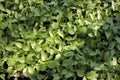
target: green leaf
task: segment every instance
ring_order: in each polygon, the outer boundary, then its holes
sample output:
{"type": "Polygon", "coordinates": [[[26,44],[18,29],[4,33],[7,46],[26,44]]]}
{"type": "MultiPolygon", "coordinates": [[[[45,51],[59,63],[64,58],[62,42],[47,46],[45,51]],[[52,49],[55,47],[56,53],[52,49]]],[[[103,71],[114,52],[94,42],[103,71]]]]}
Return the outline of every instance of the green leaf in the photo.
{"type": "Polygon", "coordinates": [[[100,20],[102,19],[101,15],[101,11],[99,9],[97,12],[98,14],[97,19],[100,20]]]}
{"type": "Polygon", "coordinates": [[[60,37],[64,38],[64,34],[63,31],[59,30],[57,31],[59,32],[57,32],[60,37]]]}
{"type": "Polygon", "coordinates": [[[63,54],[65,55],[63,56],[68,57],[73,57],[74,56],[74,52],[73,51],[69,51],[63,54]]]}
{"type": "Polygon", "coordinates": [[[51,26],[52,26],[53,29],[57,29],[59,27],[59,23],[57,22],[53,22],[51,26]]]}
{"type": "Polygon", "coordinates": [[[45,71],[47,67],[46,66],[45,64],[36,64],[35,67],[37,71],[45,71]]]}
{"type": "Polygon", "coordinates": [[[93,80],[97,80],[98,74],[97,75],[96,71],[92,71],[86,74],[88,75],[87,76],[86,75],[87,79],[93,80]]]}
{"type": "Polygon", "coordinates": [[[22,45],[22,49],[25,51],[29,51],[29,46],[25,45],[22,45]]]}
{"type": "Polygon", "coordinates": [[[93,69],[97,70],[103,70],[104,68],[104,64],[100,64],[93,69]]]}
{"type": "Polygon", "coordinates": [[[24,7],[22,3],[20,3],[19,8],[21,11],[23,8],[24,7]]]}
{"type": "Polygon", "coordinates": [[[82,69],[77,70],[77,76],[82,77],[83,77],[84,73],[84,68],[80,68],[82,69]]]}
{"type": "Polygon", "coordinates": [[[8,65],[11,66],[15,65],[15,64],[17,61],[17,57],[12,57],[14,58],[8,58],[8,65]]]}
{"type": "Polygon", "coordinates": [[[22,48],[22,44],[18,42],[15,42],[15,44],[18,48],[22,48]]]}
{"type": "Polygon", "coordinates": [[[28,72],[28,69],[26,68],[24,68],[22,72],[24,76],[28,77],[29,76],[30,76],[28,72]]]}
{"type": "MultiPolygon", "coordinates": [[[[1,11],[5,11],[5,7],[3,7],[3,6],[0,2],[0,9],[1,11]]],[[[3,1],[4,0],[2,0],[2,1],[3,1]]]]}
{"type": "Polygon", "coordinates": [[[67,78],[69,78],[73,76],[75,74],[71,72],[69,72],[64,76],[67,78]]]}
{"type": "Polygon", "coordinates": [[[14,47],[10,45],[6,46],[5,49],[9,51],[13,51],[14,49],[14,47]]]}
{"type": "Polygon", "coordinates": [[[55,37],[54,40],[56,44],[58,44],[62,43],[62,41],[60,37],[55,37]]]}
{"type": "Polygon", "coordinates": [[[17,64],[16,66],[15,64],[15,68],[17,71],[21,71],[23,68],[24,70],[25,64],[17,64]]]}
{"type": "Polygon", "coordinates": [[[84,35],[87,31],[87,28],[85,27],[80,27],[79,29],[80,33],[84,33],[84,35]]]}
{"type": "Polygon", "coordinates": [[[113,49],[115,46],[115,41],[110,43],[109,44],[108,48],[111,49],[113,49]]]}
{"type": "Polygon", "coordinates": [[[43,50],[41,53],[41,59],[42,61],[46,61],[48,57],[47,52],[46,54],[43,50]]]}
{"type": "Polygon", "coordinates": [[[0,23],[3,19],[3,14],[0,14],[0,23]]]}
{"type": "Polygon", "coordinates": [[[109,62],[111,58],[110,56],[110,52],[106,52],[104,55],[104,60],[107,62],[109,62]]]}
{"type": "Polygon", "coordinates": [[[8,25],[8,23],[6,22],[0,22],[0,29],[5,29],[8,25]]]}
{"type": "Polygon", "coordinates": [[[120,50],[120,43],[118,46],[117,44],[117,49],[120,50]]]}
{"type": "Polygon", "coordinates": [[[26,60],[32,60],[33,56],[35,56],[35,54],[33,53],[29,53],[26,58],[28,59],[26,60]]]}
{"type": "Polygon", "coordinates": [[[57,54],[55,57],[55,60],[57,60],[61,58],[61,54],[57,54]]]}
{"type": "Polygon", "coordinates": [[[107,30],[109,27],[108,23],[107,25],[106,23],[102,28],[105,30],[107,30]]]}
{"type": "Polygon", "coordinates": [[[28,73],[33,74],[35,73],[35,69],[32,67],[27,67],[28,71],[28,73]]]}
{"type": "Polygon", "coordinates": [[[75,74],[64,69],[62,72],[62,74],[64,74],[66,78],[69,78],[73,76],[75,74]]]}
{"type": "Polygon", "coordinates": [[[60,80],[60,78],[61,78],[59,74],[55,73],[57,74],[53,74],[53,80],[60,80]]]}
{"type": "Polygon", "coordinates": [[[50,68],[54,68],[59,66],[61,64],[57,61],[48,61],[48,67],[50,68]]]}
{"type": "Polygon", "coordinates": [[[117,60],[114,56],[113,59],[110,63],[112,66],[116,66],[117,64],[117,60]]]}
{"type": "Polygon", "coordinates": [[[15,3],[18,4],[19,4],[19,0],[15,0],[15,3]]]}
{"type": "Polygon", "coordinates": [[[112,1],[112,9],[115,10],[115,5],[116,5],[114,1],[112,1]]]}
{"type": "Polygon", "coordinates": [[[115,37],[115,39],[120,45],[120,38],[119,37],[115,37]]]}
{"type": "Polygon", "coordinates": [[[68,28],[68,32],[72,35],[76,33],[75,32],[73,28],[68,28]]]}
{"type": "Polygon", "coordinates": [[[77,64],[77,61],[75,61],[69,58],[69,59],[64,60],[62,64],[62,66],[69,67],[67,66],[72,66],[77,64]],[[71,63],[70,64],[70,62],[71,62],[71,63]]]}
{"type": "Polygon", "coordinates": [[[11,66],[7,68],[7,72],[12,73],[13,73],[13,66],[12,68],[11,66]]]}
{"type": "Polygon", "coordinates": [[[34,11],[35,12],[34,16],[40,16],[41,14],[40,15],[40,10],[36,8],[34,11]]]}
{"type": "Polygon", "coordinates": [[[0,0],[0,2],[4,2],[6,0],[0,0]]]}
{"type": "Polygon", "coordinates": [[[36,38],[36,34],[32,32],[31,33],[29,32],[25,32],[24,37],[26,39],[35,39],[36,38]]]}
{"type": "Polygon", "coordinates": [[[50,30],[49,29],[49,34],[53,39],[54,36],[52,31],[50,30]]]}
{"type": "Polygon", "coordinates": [[[16,60],[19,61],[21,63],[25,63],[25,57],[20,57],[16,60]]]}
{"type": "Polygon", "coordinates": [[[0,79],[5,80],[5,74],[1,74],[0,77],[0,79]]]}

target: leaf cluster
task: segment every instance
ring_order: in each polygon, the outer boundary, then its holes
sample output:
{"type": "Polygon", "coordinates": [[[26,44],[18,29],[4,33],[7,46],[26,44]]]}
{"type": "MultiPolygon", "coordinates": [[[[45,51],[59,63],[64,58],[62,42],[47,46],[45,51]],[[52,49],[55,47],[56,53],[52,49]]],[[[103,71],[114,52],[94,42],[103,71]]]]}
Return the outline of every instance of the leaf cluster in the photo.
{"type": "Polygon", "coordinates": [[[29,79],[34,80],[119,80],[120,70],[120,12],[120,0],[105,0],[107,1],[101,0],[0,0],[0,79],[5,80],[25,80],[29,79]]]}

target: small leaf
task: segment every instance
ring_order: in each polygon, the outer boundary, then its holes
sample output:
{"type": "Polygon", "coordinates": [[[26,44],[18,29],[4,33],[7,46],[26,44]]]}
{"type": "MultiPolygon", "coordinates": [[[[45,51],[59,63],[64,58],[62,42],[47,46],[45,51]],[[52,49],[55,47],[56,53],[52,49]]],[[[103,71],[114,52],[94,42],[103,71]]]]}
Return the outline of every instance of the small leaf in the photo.
{"type": "Polygon", "coordinates": [[[63,31],[58,30],[58,32],[57,32],[60,37],[64,38],[64,34],[63,31]]]}
{"type": "Polygon", "coordinates": [[[104,55],[104,60],[108,62],[110,61],[111,57],[110,56],[110,52],[106,52],[104,55]]]}
{"type": "Polygon", "coordinates": [[[23,45],[22,48],[24,51],[29,51],[29,47],[27,45],[23,45]]]}
{"type": "Polygon", "coordinates": [[[42,61],[46,61],[47,57],[48,59],[47,52],[46,54],[43,50],[41,53],[41,59],[42,61]]]}
{"type": "Polygon", "coordinates": [[[19,61],[21,63],[25,63],[25,57],[21,57],[16,60],[19,61]]]}
{"type": "Polygon", "coordinates": [[[101,11],[99,10],[97,11],[98,15],[97,17],[99,21],[100,20],[102,19],[101,15],[101,11]]]}
{"type": "Polygon", "coordinates": [[[49,34],[53,39],[54,36],[52,31],[50,30],[49,29],[49,34]]]}
{"type": "Polygon", "coordinates": [[[8,65],[11,66],[15,65],[15,64],[17,60],[18,59],[14,57],[12,58],[8,58],[8,65]]]}
{"type": "Polygon", "coordinates": [[[68,31],[72,36],[75,32],[74,29],[70,28],[69,27],[68,31]]]}
{"type": "Polygon", "coordinates": [[[106,23],[102,28],[105,30],[107,30],[109,27],[108,23],[107,25],[106,23]]]}
{"type": "Polygon", "coordinates": [[[52,26],[53,29],[57,29],[59,27],[59,23],[57,22],[53,22],[51,26],[52,26]]]}
{"type": "Polygon", "coordinates": [[[62,74],[64,74],[66,78],[69,78],[73,76],[75,74],[64,69],[62,72],[62,74]]]}
{"type": "Polygon", "coordinates": [[[86,33],[87,32],[87,28],[85,27],[81,27],[78,29],[80,32],[81,33],[86,33]]]}
{"type": "Polygon", "coordinates": [[[24,4],[20,3],[19,8],[21,11],[23,9],[23,5],[24,4]]]}
{"type": "Polygon", "coordinates": [[[97,80],[98,74],[97,75],[96,71],[92,71],[88,73],[87,74],[87,78],[91,80],[97,80]]]}
{"type": "Polygon", "coordinates": [[[111,49],[113,49],[115,46],[115,41],[114,41],[110,43],[109,44],[108,48],[111,49]]]}
{"type": "Polygon", "coordinates": [[[44,64],[36,64],[35,68],[36,68],[37,71],[45,71],[46,69],[46,65],[44,64]]]}
{"type": "Polygon", "coordinates": [[[55,57],[56,60],[61,58],[61,54],[57,54],[55,57]]]}
{"type": "Polygon", "coordinates": [[[3,14],[0,14],[0,23],[3,19],[3,14]]]}
{"type": "Polygon", "coordinates": [[[20,70],[24,69],[25,65],[23,64],[17,64],[16,66],[15,64],[15,69],[18,71],[22,71],[20,70]]]}
{"type": "Polygon", "coordinates": [[[97,66],[93,69],[97,70],[101,70],[104,69],[104,64],[101,64],[97,66]]]}
{"type": "Polygon", "coordinates": [[[35,69],[31,67],[26,68],[28,69],[28,73],[33,74],[35,73],[35,69]]]}
{"type": "Polygon", "coordinates": [[[117,44],[117,49],[120,50],[120,43],[118,46],[117,44]]]}
{"type": "Polygon", "coordinates": [[[4,48],[9,51],[14,51],[14,47],[11,45],[9,45],[4,48]]]}
{"type": "Polygon", "coordinates": [[[33,11],[35,12],[34,16],[40,16],[40,11],[37,9],[33,11]]]}
{"type": "Polygon", "coordinates": [[[59,66],[61,64],[57,61],[49,61],[48,64],[49,69],[50,68],[54,68],[59,66]]]}
{"type": "Polygon", "coordinates": [[[13,66],[12,68],[11,66],[7,68],[7,72],[12,73],[13,71],[13,66]]]}
{"type": "Polygon", "coordinates": [[[22,48],[22,44],[17,42],[15,44],[18,48],[22,48]]]}
{"type": "Polygon", "coordinates": [[[113,66],[116,66],[117,64],[117,60],[114,56],[113,59],[110,64],[113,66]]]}
{"type": "Polygon", "coordinates": [[[19,4],[19,0],[15,0],[15,3],[18,4],[19,4]]]}
{"type": "Polygon", "coordinates": [[[115,5],[116,5],[114,1],[112,0],[112,9],[115,10],[115,5]]]}
{"type": "Polygon", "coordinates": [[[115,39],[120,45],[120,38],[119,37],[115,37],[115,39]]]}
{"type": "Polygon", "coordinates": [[[8,25],[8,23],[6,22],[0,22],[0,29],[5,29],[8,25]]]}
{"type": "Polygon", "coordinates": [[[55,43],[59,44],[63,42],[62,41],[60,37],[55,37],[54,39],[55,43]]]}
{"type": "Polygon", "coordinates": [[[77,70],[77,76],[82,77],[83,77],[84,73],[84,68],[77,70]]]}
{"type": "Polygon", "coordinates": [[[65,77],[68,78],[72,77],[74,74],[75,73],[69,72],[66,74],[65,73],[65,77]]]}
{"type": "Polygon", "coordinates": [[[28,77],[29,76],[28,69],[26,68],[24,68],[22,72],[24,76],[28,77]]]}
{"type": "Polygon", "coordinates": [[[35,56],[35,54],[33,53],[31,53],[27,55],[26,59],[28,60],[32,60],[33,56],[35,56]]]}
{"type": "Polygon", "coordinates": [[[65,55],[63,56],[68,57],[73,57],[74,56],[74,52],[70,51],[69,51],[63,54],[65,55]]]}
{"type": "Polygon", "coordinates": [[[94,20],[94,15],[92,14],[90,14],[91,19],[94,20]]]}
{"type": "Polygon", "coordinates": [[[53,80],[60,80],[60,78],[61,78],[59,74],[53,74],[53,80]]]}
{"type": "Polygon", "coordinates": [[[0,4],[0,9],[1,11],[5,11],[5,9],[1,3],[0,4]]]}

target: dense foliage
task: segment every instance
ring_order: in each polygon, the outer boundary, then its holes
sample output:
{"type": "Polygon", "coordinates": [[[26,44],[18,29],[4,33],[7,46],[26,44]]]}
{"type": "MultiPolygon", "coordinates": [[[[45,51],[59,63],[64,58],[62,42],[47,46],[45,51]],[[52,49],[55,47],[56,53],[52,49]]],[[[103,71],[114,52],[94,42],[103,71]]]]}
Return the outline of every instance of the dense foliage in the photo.
{"type": "Polygon", "coordinates": [[[0,80],[7,80],[11,79],[20,80],[25,80],[29,79],[34,80],[119,80],[120,78],[120,20],[120,0],[0,0],[0,80]]]}

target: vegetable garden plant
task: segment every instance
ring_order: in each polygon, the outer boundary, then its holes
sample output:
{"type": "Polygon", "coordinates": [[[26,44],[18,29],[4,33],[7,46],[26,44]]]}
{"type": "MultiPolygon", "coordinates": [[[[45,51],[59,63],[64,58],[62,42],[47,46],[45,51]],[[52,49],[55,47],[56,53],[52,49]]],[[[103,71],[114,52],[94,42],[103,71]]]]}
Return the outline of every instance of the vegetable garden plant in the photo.
{"type": "Polygon", "coordinates": [[[120,0],[0,0],[0,80],[120,80],[120,22],[120,0]]]}

